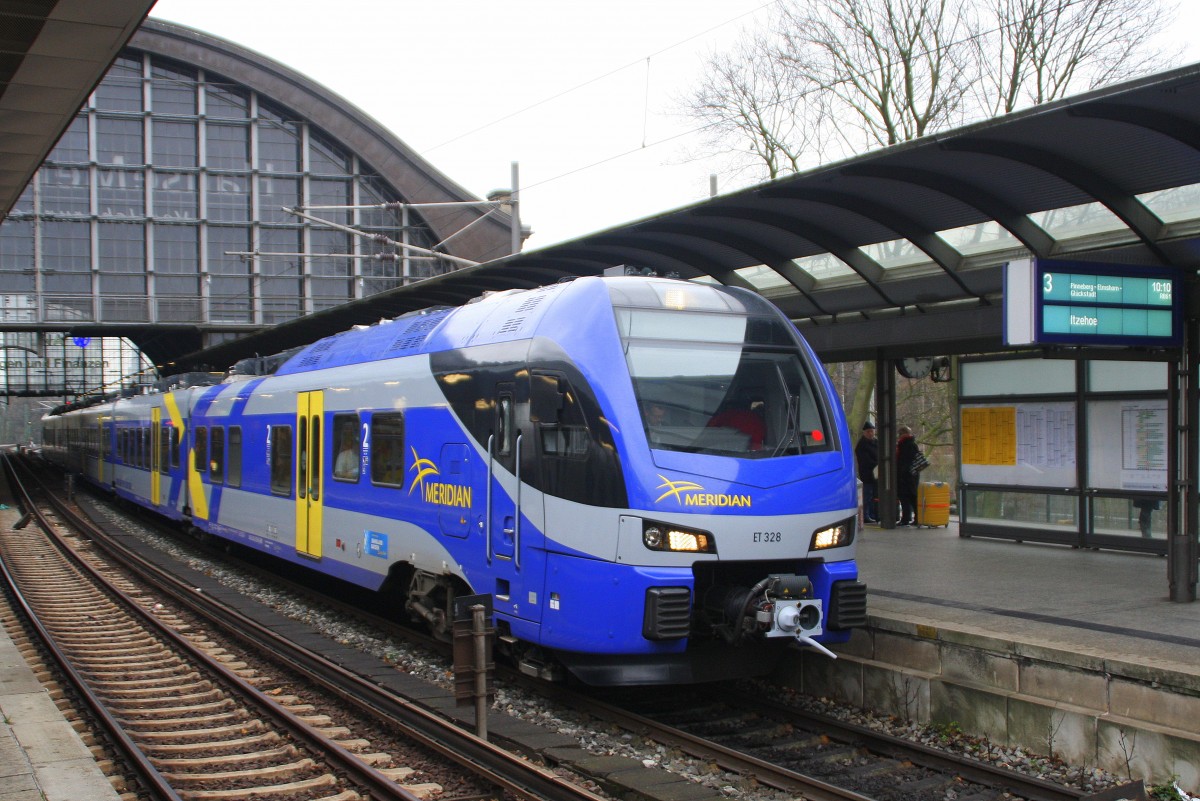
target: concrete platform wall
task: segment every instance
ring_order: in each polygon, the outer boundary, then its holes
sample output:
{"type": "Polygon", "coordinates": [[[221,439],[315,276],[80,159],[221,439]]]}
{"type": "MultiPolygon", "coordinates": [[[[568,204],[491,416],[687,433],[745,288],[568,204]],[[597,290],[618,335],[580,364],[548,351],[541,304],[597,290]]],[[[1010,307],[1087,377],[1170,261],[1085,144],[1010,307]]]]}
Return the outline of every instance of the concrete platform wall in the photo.
{"type": "Polygon", "coordinates": [[[1177,778],[1184,787],[1200,787],[1200,678],[1196,672],[1109,659],[1072,650],[1002,638],[983,632],[872,615],[869,629],[856,631],[850,643],[834,649],[840,657],[833,661],[810,650],[781,670],[776,679],[809,695],[828,698],[925,724],[952,726],[997,744],[1057,756],[1073,766],[1098,767],[1122,777],[1160,783],[1177,778]]]}

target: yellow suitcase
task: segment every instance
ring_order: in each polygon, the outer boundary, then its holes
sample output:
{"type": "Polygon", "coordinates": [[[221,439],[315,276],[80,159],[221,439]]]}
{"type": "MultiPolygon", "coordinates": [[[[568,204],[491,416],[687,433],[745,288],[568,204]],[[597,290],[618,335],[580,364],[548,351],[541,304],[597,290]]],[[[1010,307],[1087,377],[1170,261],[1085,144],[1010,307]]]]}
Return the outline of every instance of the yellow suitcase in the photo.
{"type": "Polygon", "coordinates": [[[929,527],[948,526],[950,505],[950,489],[948,484],[944,482],[923,482],[919,484],[916,514],[916,525],[929,527]]]}

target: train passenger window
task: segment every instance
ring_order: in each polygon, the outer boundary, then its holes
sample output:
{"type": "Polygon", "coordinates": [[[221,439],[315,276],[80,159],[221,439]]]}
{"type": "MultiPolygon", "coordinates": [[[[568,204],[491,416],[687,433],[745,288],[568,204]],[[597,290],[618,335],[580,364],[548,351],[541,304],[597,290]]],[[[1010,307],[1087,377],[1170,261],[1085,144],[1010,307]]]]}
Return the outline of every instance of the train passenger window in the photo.
{"type": "Polygon", "coordinates": [[[223,483],[224,479],[225,437],[225,431],[223,427],[213,426],[210,432],[209,462],[210,468],[210,482],[215,483],[223,483]]]}
{"type": "Polygon", "coordinates": [[[227,486],[234,487],[240,487],[242,474],[242,428],[237,426],[231,426],[228,433],[228,459],[226,479],[227,486]]]}
{"type": "Polygon", "coordinates": [[[271,426],[270,431],[270,448],[271,492],[279,495],[290,496],[292,489],[293,466],[292,457],[292,431],[290,427],[284,426],[271,426]]]}
{"type": "Polygon", "coordinates": [[[311,473],[310,496],[315,501],[320,499],[320,487],[322,479],[321,462],[322,449],[321,420],[320,416],[313,416],[311,424],[311,473]]]}
{"type": "Polygon", "coordinates": [[[145,469],[149,469],[151,460],[151,440],[149,427],[142,427],[140,430],[140,466],[145,469]]]}
{"type": "Polygon", "coordinates": [[[297,494],[299,498],[307,498],[308,478],[308,418],[300,415],[297,429],[298,440],[297,445],[298,449],[297,458],[298,471],[297,488],[297,494]]]}
{"type": "Polygon", "coordinates": [[[371,477],[373,483],[388,486],[404,486],[404,419],[402,413],[379,413],[372,416],[370,425],[371,459],[371,477]]]}
{"type": "Polygon", "coordinates": [[[196,471],[201,473],[206,472],[208,465],[208,456],[207,452],[208,438],[208,430],[207,426],[198,426],[195,431],[194,451],[193,464],[196,471]]]}
{"type": "Polygon", "coordinates": [[[173,426],[170,429],[170,461],[172,469],[180,467],[180,444],[181,440],[179,430],[173,426]]]}
{"type": "Polygon", "coordinates": [[[335,433],[334,452],[336,453],[333,476],[338,481],[358,482],[360,475],[361,451],[359,418],[357,414],[335,414],[333,418],[333,429],[335,433]]]}
{"type": "Polygon", "coordinates": [[[113,450],[112,435],[112,428],[111,424],[106,424],[103,428],[102,442],[103,454],[104,458],[107,460],[111,459],[113,450]]]}
{"type": "Polygon", "coordinates": [[[174,428],[168,423],[160,428],[158,433],[159,455],[158,461],[159,471],[164,474],[168,473],[169,468],[170,438],[170,433],[174,428]]]}

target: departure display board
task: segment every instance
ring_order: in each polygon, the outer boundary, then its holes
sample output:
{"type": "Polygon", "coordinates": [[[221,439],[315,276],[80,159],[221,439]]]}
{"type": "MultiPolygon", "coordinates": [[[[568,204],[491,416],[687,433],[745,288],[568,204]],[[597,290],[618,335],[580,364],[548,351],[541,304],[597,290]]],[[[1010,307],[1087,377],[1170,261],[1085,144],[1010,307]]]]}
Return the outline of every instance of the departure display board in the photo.
{"type": "Polygon", "coordinates": [[[1166,270],[1126,265],[1042,260],[1009,263],[1006,269],[1005,298],[1006,341],[1010,344],[1037,343],[1162,346],[1178,345],[1181,338],[1181,284],[1178,276],[1166,270]]]}

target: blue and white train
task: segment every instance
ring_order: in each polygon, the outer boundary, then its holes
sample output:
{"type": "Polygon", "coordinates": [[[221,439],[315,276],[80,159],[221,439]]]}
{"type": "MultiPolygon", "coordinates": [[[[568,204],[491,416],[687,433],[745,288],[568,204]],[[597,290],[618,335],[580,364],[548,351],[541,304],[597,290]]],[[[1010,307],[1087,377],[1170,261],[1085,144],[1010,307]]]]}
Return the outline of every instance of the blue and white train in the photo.
{"type": "Polygon", "coordinates": [[[866,619],[866,592],[854,563],[857,507],[852,445],[839,402],[824,370],[790,322],[771,303],[748,291],[659,278],[581,278],[534,290],[493,293],[461,307],[426,310],[342,333],[278,358],[245,360],[226,377],[55,412],[44,419],[44,454],[126,499],[186,523],[205,536],[227,539],[371,589],[443,635],[451,625],[455,597],[490,595],[498,640],[526,670],[549,676],[565,670],[591,684],[685,683],[760,674],[771,669],[789,643],[816,647],[845,641],[866,619]]]}

